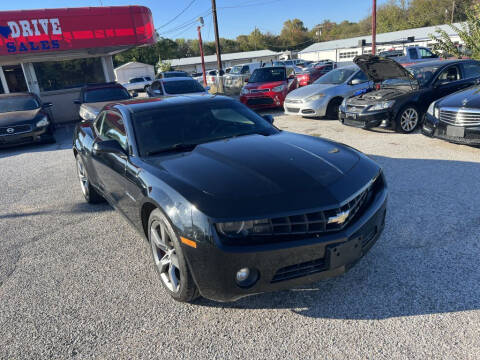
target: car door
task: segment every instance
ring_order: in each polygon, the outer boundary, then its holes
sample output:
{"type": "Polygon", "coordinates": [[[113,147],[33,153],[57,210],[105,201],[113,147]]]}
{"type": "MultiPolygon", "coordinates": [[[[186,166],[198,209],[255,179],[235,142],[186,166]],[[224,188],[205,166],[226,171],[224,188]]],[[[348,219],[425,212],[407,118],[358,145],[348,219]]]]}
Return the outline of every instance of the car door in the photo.
{"type": "Polygon", "coordinates": [[[429,99],[429,103],[454,92],[462,89],[468,87],[471,80],[467,80],[463,78],[461,70],[459,64],[454,64],[445,68],[439,73],[434,82],[433,85],[432,97],[429,99]]]}
{"type": "MultiPolygon", "coordinates": [[[[111,153],[98,153],[92,152],[92,163],[98,179],[98,184],[104,194],[113,204],[121,209],[121,204],[125,194],[125,183],[126,155],[111,153]]],[[[128,151],[128,142],[124,124],[121,114],[115,111],[105,111],[104,117],[99,118],[100,122],[95,127],[97,134],[96,142],[100,141],[111,140],[116,140],[127,153],[128,151]]]]}
{"type": "Polygon", "coordinates": [[[480,80],[480,63],[476,62],[463,62],[462,64],[463,76],[467,85],[470,86],[478,84],[480,80]]]}

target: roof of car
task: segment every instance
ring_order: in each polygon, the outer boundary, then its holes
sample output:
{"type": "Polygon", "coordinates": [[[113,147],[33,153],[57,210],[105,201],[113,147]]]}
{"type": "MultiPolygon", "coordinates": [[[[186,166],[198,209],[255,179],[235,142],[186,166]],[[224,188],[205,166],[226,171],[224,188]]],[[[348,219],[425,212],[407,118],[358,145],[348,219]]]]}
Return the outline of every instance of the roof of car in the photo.
{"type": "Polygon", "coordinates": [[[124,88],[123,87],[122,85],[116,82],[109,82],[105,83],[93,83],[84,85],[82,89],[84,91],[86,90],[99,89],[105,88],[120,87],[124,88]]]}
{"type": "Polygon", "coordinates": [[[236,101],[229,97],[209,94],[200,95],[182,95],[159,98],[149,98],[125,100],[111,103],[106,106],[106,108],[124,108],[132,113],[136,113],[164,107],[182,105],[188,105],[194,103],[205,103],[229,101],[234,102],[236,101]]]}
{"type": "Polygon", "coordinates": [[[158,79],[159,80],[163,81],[161,82],[166,82],[179,81],[186,80],[195,81],[192,77],[188,76],[189,77],[185,76],[186,77],[174,77],[158,79]]]}
{"type": "Polygon", "coordinates": [[[0,94],[0,99],[4,98],[19,97],[23,97],[27,96],[31,97],[35,97],[37,96],[33,93],[29,92],[15,92],[17,93],[0,94]]]}
{"type": "Polygon", "coordinates": [[[444,66],[455,63],[467,62],[468,61],[474,61],[470,59],[436,59],[438,60],[424,61],[420,62],[406,65],[404,66],[413,67],[419,67],[438,66],[444,66]]]}

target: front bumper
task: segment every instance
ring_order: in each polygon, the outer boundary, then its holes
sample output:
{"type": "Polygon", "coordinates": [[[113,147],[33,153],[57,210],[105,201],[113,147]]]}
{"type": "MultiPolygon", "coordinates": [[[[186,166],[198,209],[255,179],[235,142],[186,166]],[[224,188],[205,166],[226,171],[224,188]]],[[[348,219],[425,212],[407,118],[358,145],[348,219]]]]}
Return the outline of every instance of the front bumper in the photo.
{"type": "Polygon", "coordinates": [[[326,112],[328,104],[330,99],[326,97],[313,101],[305,102],[301,102],[297,99],[292,99],[293,102],[284,101],[284,112],[289,115],[296,115],[316,117],[322,117],[326,116],[326,112]]]}
{"type": "Polygon", "coordinates": [[[247,106],[254,109],[277,108],[283,106],[285,98],[285,94],[281,93],[269,92],[252,94],[240,95],[240,101],[247,106]]]}
{"type": "Polygon", "coordinates": [[[437,138],[458,144],[480,146],[480,126],[467,127],[463,127],[451,125],[441,122],[431,115],[427,113],[422,127],[422,133],[427,136],[437,138]]]}
{"type": "Polygon", "coordinates": [[[340,109],[339,115],[339,119],[341,123],[345,125],[350,126],[361,128],[368,129],[381,126],[387,128],[391,128],[394,123],[393,115],[390,109],[371,112],[361,113],[363,112],[349,112],[344,109],[340,109]]]}
{"type": "Polygon", "coordinates": [[[221,243],[219,239],[215,238],[215,245],[203,243],[198,245],[196,249],[184,246],[184,250],[194,279],[203,297],[218,301],[233,301],[248,295],[285,289],[337,276],[343,274],[365,255],[377,240],[384,229],[387,199],[387,190],[385,186],[374,198],[371,204],[359,218],[341,231],[322,236],[287,242],[254,246],[227,246],[221,243]],[[257,270],[259,275],[258,281],[252,286],[248,288],[239,287],[235,281],[236,272],[240,269],[246,267],[257,270]]]}
{"type": "Polygon", "coordinates": [[[53,140],[53,132],[50,127],[52,125],[40,128],[33,128],[31,131],[19,133],[20,134],[4,135],[0,136],[0,148],[8,147],[13,146],[32,143],[39,143],[53,140]]]}

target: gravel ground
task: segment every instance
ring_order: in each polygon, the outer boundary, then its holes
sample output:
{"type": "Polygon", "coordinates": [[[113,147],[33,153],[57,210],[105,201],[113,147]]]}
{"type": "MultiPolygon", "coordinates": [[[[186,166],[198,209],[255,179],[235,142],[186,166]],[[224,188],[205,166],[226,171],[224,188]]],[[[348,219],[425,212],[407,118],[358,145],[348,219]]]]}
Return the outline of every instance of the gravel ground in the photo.
{"type": "Polygon", "coordinates": [[[389,208],[385,232],[370,253],[346,275],[294,290],[258,295],[227,304],[201,300],[195,305],[174,303],[163,290],[151,264],[148,246],[109,205],[90,206],[84,202],[77,182],[70,144],[70,128],[59,129],[57,144],[0,151],[0,358],[94,358],[117,359],[127,358],[264,359],[374,359],[480,359],[480,190],[480,149],[454,145],[418,134],[404,135],[344,127],[337,121],[300,119],[277,114],[276,124],[283,129],[325,137],[349,144],[369,154],[384,167],[390,189],[389,208]]]}

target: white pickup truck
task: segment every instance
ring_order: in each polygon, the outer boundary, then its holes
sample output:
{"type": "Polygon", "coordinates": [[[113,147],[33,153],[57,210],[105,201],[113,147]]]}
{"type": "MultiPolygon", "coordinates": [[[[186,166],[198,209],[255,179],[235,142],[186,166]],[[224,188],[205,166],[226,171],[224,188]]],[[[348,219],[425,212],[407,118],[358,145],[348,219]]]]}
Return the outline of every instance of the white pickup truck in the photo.
{"type": "Polygon", "coordinates": [[[122,84],[129,92],[147,91],[148,86],[150,86],[153,80],[149,76],[145,76],[143,77],[136,77],[129,80],[128,83],[122,84]]]}
{"type": "Polygon", "coordinates": [[[438,58],[438,55],[434,54],[431,50],[425,47],[415,46],[410,46],[412,47],[407,47],[402,50],[395,50],[383,51],[379,53],[379,56],[390,58],[398,62],[403,64],[430,60],[438,58]]]}

